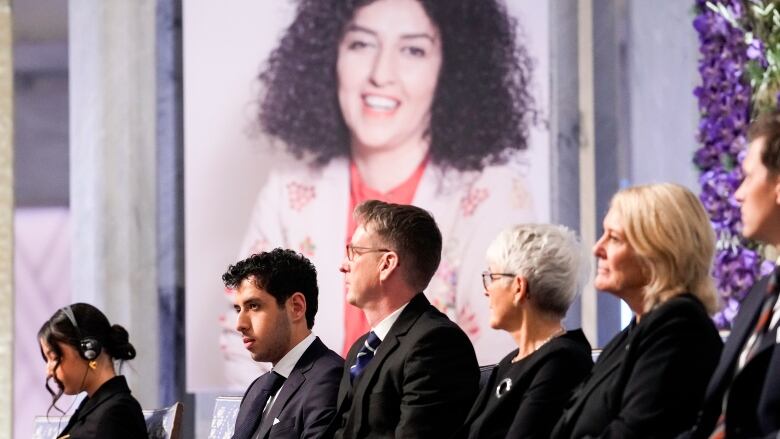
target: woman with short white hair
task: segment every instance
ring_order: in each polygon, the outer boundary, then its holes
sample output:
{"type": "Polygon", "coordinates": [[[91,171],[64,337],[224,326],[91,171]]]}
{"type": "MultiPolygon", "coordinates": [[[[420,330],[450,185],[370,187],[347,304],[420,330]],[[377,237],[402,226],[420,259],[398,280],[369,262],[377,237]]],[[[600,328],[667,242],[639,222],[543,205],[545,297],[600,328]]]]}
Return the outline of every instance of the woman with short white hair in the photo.
{"type": "Polygon", "coordinates": [[[512,227],[501,232],[487,250],[488,271],[482,274],[485,293],[490,303],[490,324],[492,328],[507,331],[518,345],[493,370],[475,403],[460,433],[460,437],[477,438],[506,437],[547,438],[576,385],[586,376],[592,366],[590,345],[581,330],[566,331],[562,324],[562,320],[588,273],[588,258],[574,232],[562,226],[545,224],[529,224],[512,227]]]}

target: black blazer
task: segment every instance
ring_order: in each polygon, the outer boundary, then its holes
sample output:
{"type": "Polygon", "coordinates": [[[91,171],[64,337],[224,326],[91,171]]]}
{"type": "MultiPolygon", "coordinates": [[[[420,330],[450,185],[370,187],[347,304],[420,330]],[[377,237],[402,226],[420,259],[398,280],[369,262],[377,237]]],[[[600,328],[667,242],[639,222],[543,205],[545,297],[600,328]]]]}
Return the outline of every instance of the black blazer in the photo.
{"type": "Polygon", "coordinates": [[[780,350],[777,343],[777,329],[771,331],[763,338],[758,352],[735,377],[734,373],[736,364],[745,343],[751,334],[762,307],[769,278],[768,276],[761,279],[751,290],[740,306],[740,310],[733,323],[731,333],[727,340],[719,362],[707,388],[704,405],[697,422],[689,437],[698,438],[707,438],[712,431],[719,416],[725,391],[729,389],[726,417],[726,436],[731,438],[754,437],[776,438],[780,432],[780,350]]]}
{"type": "Polygon", "coordinates": [[[339,390],[338,413],[329,431],[339,438],[448,437],[452,435],[465,417],[478,391],[479,370],[473,346],[463,331],[429,303],[424,294],[418,293],[406,306],[380,345],[375,356],[355,381],[354,385],[350,382],[349,367],[353,364],[367,334],[355,342],[349,351],[339,390]]]}
{"type": "Polygon", "coordinates": [[[517,364],[516,368],[510,370],[511,387],[498,400],[491,410],[485,411],[488,401],[496,396],[498,383],[497,371],[510,363],[517,354],[517,349],[505,357],[493,371],[485,387],[483,387],[461,431],[457,436],[461,438],[533,438],[548,439],[553,427],[560,416],[573,390],[585,377],[593,366],[590,345],[581,330],[573,330],[551,340],[534,353],[522,360],[525,364],[517,364]]]}
{"type": "Polygon", "coordinates": [[[703,399],[706,385],[717,363],[723,345],[715,327],[699,300],[687,293],[670,299],[644,315],[637,325],[634,320],[605,347],[589,377],[574,394],[552,434],[556,438],[670,438],[689,428],[694,423],[696,413],[703,399]]]}
{"type": "MultiPolygon", "coordinates": [[[[320,437],[335,415],[337,393],[344,362],[342,358],[323,344],[317,337],[299,359],[277,396],[266,417],[267,422],[262,425],[261,437],[278,438],[309,438],[320,437]],[[275,418],[279,420],[274,426],[273,422],[275,418]]],[[[256,401],[264,380],[267,379],[268,373],[262,375],[252,383],[244,394],[236,420],[236,426],[252,421],[249,414],[255,410],[263,411],[266,401],[256,401]]]]}
{"type": "Polygon", "coordinates": [[[124,376],[118,375],[108,380],[90,397],[85,398],[71,417],[65,428],[58,437],[68,436],[72,439],[97,439],[106,438],[129,439],[147,439],[148,435],[141,407],[137,400],[132,396],[124,376]]]}

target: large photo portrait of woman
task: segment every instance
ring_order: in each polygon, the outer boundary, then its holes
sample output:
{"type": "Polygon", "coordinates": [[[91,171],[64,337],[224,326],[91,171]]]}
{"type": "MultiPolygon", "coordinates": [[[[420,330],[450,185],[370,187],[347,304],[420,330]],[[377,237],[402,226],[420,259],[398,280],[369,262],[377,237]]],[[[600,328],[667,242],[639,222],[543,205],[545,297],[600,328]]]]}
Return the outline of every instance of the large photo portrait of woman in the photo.
{"type": "Polygon", "coordinates": [[[469,334],[481,364],[495,363],[513,344],[506,334],[489,328],[488,307],[481,279],[487,247],[500,230],[511,224],[549,220],[549,137],[545,127],[547,108],[548,12],[544,4],[521,0],[301,0],[285,2],[242,2],[225,9],[207,2],[188,3],[184,9],[185,139],[188,390],[242,389],[270,365],[255,363],[243,347],[235,323],[230,291],[221,287],[220,277],[227,265],[261,251],[283,246],[304,254],[318,270],[319,306],[313,331],[331,348],[342,353],[369,328],[360,310],[346,303],[343,276],[338,269],[355,226],[351,213],[355,205],[370,199],[421,206],[434,215],[445,241],[440,267],[425,292],[430,301],[469,334]]]}

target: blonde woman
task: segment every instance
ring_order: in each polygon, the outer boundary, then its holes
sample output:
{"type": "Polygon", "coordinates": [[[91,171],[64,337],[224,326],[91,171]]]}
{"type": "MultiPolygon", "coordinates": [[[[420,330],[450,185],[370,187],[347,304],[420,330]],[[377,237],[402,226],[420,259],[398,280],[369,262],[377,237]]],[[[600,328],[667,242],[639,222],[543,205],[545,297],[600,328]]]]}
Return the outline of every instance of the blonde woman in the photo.
{"type": "Polygon", "coordinates": [[[717,363],[722,347],[717,331],[709,316],[716,310],[717,298],[710,275],[715,237],[704,210],[696,196],[684,187],[673,184],[655,184],[624,189],[614,196],[603,224],[604,234],[592,249],[599,263],[595,283],[596,289],[616,295],[632,309],[635,318],[604,349],[590,376],[575,393],[553,432],[553,438],[599,437],[608,438],[672,438],[693,424],[708,381],[717,363]]]}

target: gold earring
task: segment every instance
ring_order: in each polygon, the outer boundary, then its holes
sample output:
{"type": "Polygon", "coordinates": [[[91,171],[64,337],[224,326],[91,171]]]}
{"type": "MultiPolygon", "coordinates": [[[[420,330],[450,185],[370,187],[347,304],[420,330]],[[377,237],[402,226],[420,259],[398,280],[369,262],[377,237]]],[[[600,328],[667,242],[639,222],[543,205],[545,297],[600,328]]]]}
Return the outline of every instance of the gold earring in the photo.
{"type": "Polygon", "coordinates": [[[93,360],[89,362],[89,367],[93,370],[95,370],[97,365],[96,361],[94,360],[93,360]]]}

